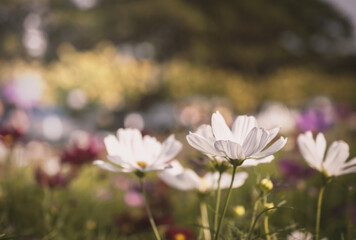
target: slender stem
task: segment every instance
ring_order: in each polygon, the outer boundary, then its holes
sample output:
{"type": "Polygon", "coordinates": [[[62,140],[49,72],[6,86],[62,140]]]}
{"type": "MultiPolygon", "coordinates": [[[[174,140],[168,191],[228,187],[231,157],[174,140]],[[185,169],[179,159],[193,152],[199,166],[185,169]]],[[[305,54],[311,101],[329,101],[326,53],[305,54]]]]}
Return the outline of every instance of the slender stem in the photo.
{"type": "Polygon", "coordinates": [[[248,238],[249,240],[254,227],[254,223],[256,219],[256,214],[257,210],[261,195],[256,199],[256,200],[254,204],[253,210],[252,217],[249,229],[248,236],[248,238]]]}
{"type": "Polygon", "coordinates": [[[225,203],[222,216],[221,216],[216,233],[215,238],[215,240],[218,240],[223,220],[226,214],[227,208],[230,198],[233,185],[235,176],[235,174],[237,166],[235,165],[233,165],[232,177],[231,182],[228,193],[225,203]]]}
{"type": "Polygon", "coordinates": [[[320,190],[318,200],[317,210],[316,223],[316,238],[314,239],[319,240],[320,223],[320,221],[321,209],[323,196],[326,185],[324,184],[320,190]]]}
{"type": "Polygon", "coordinates": [[[140,185],[143,196],[146,209],[149,219],[151,225],[154,233],[157,240],[161,240],[159,233],[154,220],[148,203],[145,189],[143,183],[143,178],[139,178],[140,180],[140,185]]]}
{"type": "Polygon", "coordinates": [[[220,207],[221,193],[221,181],[222,173],[220,170],[219,173],[218,184],[216,192],[217,193],[216,204],[214,218],[214,233],[216,233],[218,222],[219,211],[220,207]]]}
{"type": "Polygon", "coordinates": [[[268,216],[266,213],[264,216],[264,227],[266,238],[266,240],[271,240],[269,231],[268,220],[268,216]]]}
{"type": "Polygon", "coordinates": [[[209,224],[208,213],[207,206],[205,201],[201,201],[200,204],[201,216],[203,229],[204,237],[205,240],[211,240],[211,237],[209,224]]]}
{"type": "MultiPolygon", "coordinates": [[[[264,227],[266,238],[266,240],[271,240],[270,234],[269,231],[269,224],[268,220],[269,220],[268,216],[268,212],[267,210],[264,214],[264,227]]],[[[267,195],[265,194],[263,194],[263,203],[265,207],[267,203],[267,195]]]]}

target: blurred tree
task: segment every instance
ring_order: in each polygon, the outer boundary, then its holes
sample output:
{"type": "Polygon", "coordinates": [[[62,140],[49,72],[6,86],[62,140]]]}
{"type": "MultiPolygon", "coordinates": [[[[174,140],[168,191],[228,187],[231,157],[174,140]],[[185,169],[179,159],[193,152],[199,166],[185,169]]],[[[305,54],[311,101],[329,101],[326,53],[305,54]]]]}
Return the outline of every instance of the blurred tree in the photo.
{"type": "Polygon", "coordinates": [[[345,52],[341,45],[346,39],[352,37],[351,27],[348,21],[330,5],[320,0],[276,0],[272,2],[268,0],[240,1],[199,1],[177,0],[164,1],[154,0],[66,0],[34,0],[30,1],[20,0],[3,0],[0,5],[0,33],[1,37],[0,53],[2,57],[25,56],[26,52],[22,43],[28,42],[33,47],[45,41],[46,52],[44,56],[47,61],[57,57],[56,49],[64,42],[69,42],[81,50],[93,48],[99,41],[110,40],[122,50],[140,57],[155,57],[158,61],[180,58],[199,63],[236,70],[244,73],[265,74],[284,66],[325,66],[328,70],[342,66],[347,69],[356,69],[351,62],[354,58],[345,58],[339,52],[345,52]],[[40,21],[37,27],[28,20],[31,13],[39,16],[40,21]],[[37,30],[37,42],[26,35],[26,31],[36,36],[33,29],[37,30]]]}

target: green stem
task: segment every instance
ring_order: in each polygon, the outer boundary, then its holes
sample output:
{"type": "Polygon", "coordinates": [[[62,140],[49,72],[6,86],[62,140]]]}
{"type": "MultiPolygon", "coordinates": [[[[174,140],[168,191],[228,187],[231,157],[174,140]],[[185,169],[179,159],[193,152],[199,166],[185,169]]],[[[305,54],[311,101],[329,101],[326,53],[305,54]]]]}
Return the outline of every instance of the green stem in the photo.
{"type": "Polygon", "coordinates": [[[320,223],[320,221],[321,209],[323,196],[326,185],[324,184],[320,190],[318,200],[317,210],[316,221],[316,238],[314,239],[319,240],[320,223]]]}
{"type": "Polygon", "coordinates": [[[225,203],[222,216],[221,216],[216,233],[215,238],[215,240],[218,240],[220,231],[221,229],[222,223],[226,214],[227,208],[230,198],[234,181],[237,165],[233,165],[232,177],[231,182],[228,193],[225,203]]]}
{"type": "MultiPolygon", "coordinates": [[[[269,235],[268,220],[268,212],[265,212],[264,216],[263,225],[265,229],[266,239],[267,240],[271,240],[271,236],[269,235]]],[[[265,204],[267,201],[266,197],[265,195],[264,202],[265,204]]]]}
{"type": "Polygon", "coordinates": [[[221,194],[221,186],[220,188],[221,182],[222,173],[223,172],[219,171],[219,176],[218,180],[217,193],[216,204],[214,218],[214,233],[216,233],[218,222],[219,210],[220,206],[221,194]]]}
{"type": "Polygon", "coordinates": [[[211,240],[211,237],[209,224],[208,213],[207,206],[205,201],[201,201],[200,204],[201,216],[203,229],[204,237],[205,240],[211,240]]]}
{"type": "MultiPolygon", "coordinates": [[[[266,238],[266,240],[271,240],[269,230],[269,224],[268,219],[269,221],[268,215],[268,211],[266,211],[264,215],[264,227],[266,238]]],[[[266,206],[267,200],[267,196],[265,193],[263,196],[263,202],[264,206],[266,206]]]]}
{"type": "Polygon", "coordinates": [[[146,192],[143,183],[143,178],[139,178],[140,180],[140,185],[143,196],[146,209],[149,219],[151,225],[154,233],[157,240],[161,240],[160,236],[152,215],[147,199],[146,192]]]}
{"type": "Polygon", "coordinates": [[[264,227],[266,238],[266,240],[271,240],[269,231],[268,220],[268,216],[269,215],[265,214],[264,219],[264,227]]]}
{"type": "Polygon", "coordinates": [[[254,204],[253,210],[252,217],[249,229],[248,236],[248,238],[249,240],[252,233],[254,226],[254,225],[256,218],[256,214],[257,210],[261,195],[256,199],[256,200],[254,204]]]}

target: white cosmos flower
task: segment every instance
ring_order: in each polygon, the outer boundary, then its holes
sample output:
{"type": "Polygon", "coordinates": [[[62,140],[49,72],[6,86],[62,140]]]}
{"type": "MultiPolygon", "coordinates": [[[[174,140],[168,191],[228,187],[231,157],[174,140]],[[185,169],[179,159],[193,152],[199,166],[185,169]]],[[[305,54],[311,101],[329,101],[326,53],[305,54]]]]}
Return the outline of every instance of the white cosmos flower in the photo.
{"type": "Polygon", "coordinates": [[[287,240],[312,240],[313,238],[312,239],[312,234],[308,232],[295,231],[293,232],[287,236],[287,240]]]}
{"type": "Polygon", "coordinates": [[[178,153],[182,149],[182,144],[175,139],[173,135],[169,136],[162,144],[153,137],[147,135],[143,137],[140,131],[136,129],[128,129],[119,129],[117,132],[117,137],[113,135],[107,136],[104,140],[108,155],[107,157],[110,162],[105,162],[100,160],[94,161],[94,164],[104,169],[115,172],[143,172],[161,170],[169,167],[169,163],[178,153]]]}
{"type": "Polygon", "coordinates": [[[256,119],[252,116],[238,116],[235,120],[230,130],[221,114],[218,111],[212,115],[212,125],[201,125],[195,133],[190,132],[187,138],[187,140],[191,146],[202,152],[210,157],[215,157],[219,159],[226,158],[233,160],[245,160],[241,166],[254,166],[258,164],[272,161],[274,157],[272,155],[279,151],[287,143],[287,138],[282,137],[268,147],[267,146],[277,135],[279,131],[279,128],[275,128],[268,130],[258,127],[256,119]]]}
{"type": "MultiPolygon", "coordinates": [[[[205,192],[215,190],[217,189],[219,174],[218,172],[213,173],[209,172],[204,175],[203,177],[199,177],[193,170],[189,169],[184,169],[177,160],[171,163],[172,166],[173,167],[160,172],[158,175],[166,184],[181,191],[197,190],[200,192],[205,192]]],[[[246,172],[240,172],[235,174],[235,180],[234,178],[233,188],[237,188],[243,185],[248,175],[246,172]]],[[[231,183],[232,175],[227,173],[223,173],[221,177],[220,187],[223,189],[229,188],[231,183]]]]}
{"type": "Polygon", "coordinates": [[[356,157],[347,162],[346,161],[349,156],[349,145],[343,141],[334,141],[329,148],[324,158],[327,143],[323,134],[319,133],[314,141],[312,133],[309,130],[308,132],[299,135],[297,140],[299,148],[302,154],[309,166],[319,171],[324,173],[328,177],[334,176],[338,176],[342,175],[356,172],[356,157]]]}

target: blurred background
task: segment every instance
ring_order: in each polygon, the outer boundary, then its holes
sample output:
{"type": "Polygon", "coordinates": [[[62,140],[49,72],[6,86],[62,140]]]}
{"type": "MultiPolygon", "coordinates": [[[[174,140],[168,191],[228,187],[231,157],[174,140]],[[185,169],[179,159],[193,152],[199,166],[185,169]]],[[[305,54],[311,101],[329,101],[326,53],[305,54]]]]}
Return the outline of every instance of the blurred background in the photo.
{"type": "MultiPolygon", "coordinates": [[[[132,127],[163,140],[172,131],[186,146],[177,159],[203,174],[207,159],[186,145],[185,135],[203,123],[209,123],[212,112],[219,110],[230,125],[238,114],[256,115],[261,126],[268,128],[282,126],[282,135],[290,137],[286,149],[273,164],[251,170],[248,185],[239,190],[242,197],[236,196],[235,203],[244,204],[250,210],[249,202],[256,197],[250,190],[259,177],[269,175],[279,187],[275,199],[285,199],[290,206],[294,204],[295,211],[283,210],[278,218],[271,220],[282,238],[292,229],[306,229],[313,232],[317,190],[321,183],[320,178],[305,165],[295,144],[297,134],[308,130],[325,133],[329,142],[342,139],[350,144],[351,157],[356,156],[356,4],[354,0],[198,1],[176,0],[166,1],[146,0],[2,0],[0,4],[0,173],[0,238],[9,236],[26,239],[113,239],[125,236],[129,239],[140,239],[150,228],[142,206],[142,197],[134,180],[98,170],[89,163],[96,159],[105,159],[106,154],[102,138],[122,127],[132,127]]],[[[334,184],[338,194],[333,194],[326,206],[323,233],[331,239],[340,239],[341,235],[350,240],[355,236],[356,210],[355,176],[350,175],[334,184]],[[336,216],[343,220],[331,223],[336,216]]],[[[171,190],[153,177],[151,189],[159,223],[166,224],[166,239],[173,239],[176,232],[188,232],[186,239],[196,239],[199,229],[186,223],[196,222],[195,194],[179,195],[177,202],[190,201],[189,207],[176,206],[170,198],[171,190]]]]}

